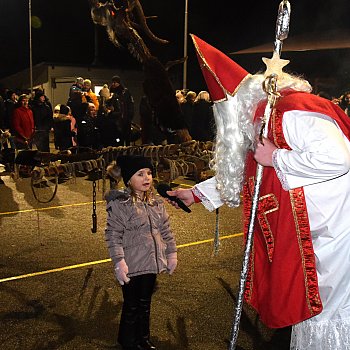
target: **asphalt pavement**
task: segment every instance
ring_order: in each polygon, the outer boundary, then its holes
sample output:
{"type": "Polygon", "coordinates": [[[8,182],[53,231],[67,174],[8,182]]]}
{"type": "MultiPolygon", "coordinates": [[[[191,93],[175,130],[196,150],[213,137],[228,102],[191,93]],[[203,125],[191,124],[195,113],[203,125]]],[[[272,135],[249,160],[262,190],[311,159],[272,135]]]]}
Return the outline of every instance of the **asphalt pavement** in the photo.
{"type": "MultiPolygon", "coordinates": [[[[53,200],[47,203],[40,203],[34,198],[29,178],[12,179],[5,175],[4,185],[0,185],[0,223],[1,245],[0,268],[0,350],[7,350],[84,350],[120,349],[116,342],[118,325],[122,302],[121,288],[115,282],[113,271],[104,240],[105,205],[102,199],[103,180],[97,181],[97,232],[92,234],[92,182],[86,177],[77,177],[59,184],[53,200]]],[[[192,213],[186,213],[166,204],[171,218],[171,225],[177,239],[179,262],[175,275],[159,275],[152,305],[151,324],[152,340],[160,350],[223,350],[228,348],[240,275],[243,250],[241,208],[220,207],[219,216],[220,249],[217,255],[213,254],[213,241],[216,224],[216,215],[205,210],[201,204],[192,205],[192,213]]],[[[244,304],[236,350],[280,350],[289,349],[289,328],[276,331],[267,329],[261,324],[253,310],[244,304]]],[[[181,178],[172,185],[191,185],[191,181],[181,178]]]]}

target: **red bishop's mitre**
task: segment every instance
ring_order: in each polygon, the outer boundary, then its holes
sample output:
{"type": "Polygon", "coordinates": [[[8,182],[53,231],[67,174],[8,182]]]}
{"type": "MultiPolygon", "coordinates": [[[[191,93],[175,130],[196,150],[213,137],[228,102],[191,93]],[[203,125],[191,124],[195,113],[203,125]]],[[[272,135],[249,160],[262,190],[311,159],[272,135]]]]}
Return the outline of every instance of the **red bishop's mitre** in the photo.
{"type": "Polygon", "coordinates": [[[212,100],[214,102],[218,102],[226,99],[226,94],[234,95],[238,89],[243,80],[250,75],[247,71],[223,53],[191,33],[191,37],[195,46],[198,60],[205,80],[212,100]]]}

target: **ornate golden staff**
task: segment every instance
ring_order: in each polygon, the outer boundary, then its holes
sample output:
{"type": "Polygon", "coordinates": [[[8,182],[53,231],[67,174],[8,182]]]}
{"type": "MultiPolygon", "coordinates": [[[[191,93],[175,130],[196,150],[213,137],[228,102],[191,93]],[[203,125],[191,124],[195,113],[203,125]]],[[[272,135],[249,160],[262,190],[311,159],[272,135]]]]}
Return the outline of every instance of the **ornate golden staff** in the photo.
{"type": "MultiPolygon", "coordinates": [[[[263,137],[267,137],[268,131],[268,126],[271,113],[280,95],[277,89],[277,79],[282,77],[282,68],[290,62],[287,60],[281,60],[280,57],[283,41],[288,37],[291,7],[288,0],[283,0],[279,5],[276,27],[274,47],[272,59],[262,58],[267,67],[265,74],[265,80],[262,86],[267,95],[268,99],[265,109],[259,136],[261,142],[263,142],[263,137]]],[[[235,350],[238,335],[239,327],[243,304],[244,294],[249,264],[251,250],[253,239],[254,225],[257,213],[259,196],[263,173],[263,166],[258,163],[256,173],[256,179],[254,187],[250,217],[243,260],[237,300],[231,338],[229,346],[229,350],[235,350]]]]}

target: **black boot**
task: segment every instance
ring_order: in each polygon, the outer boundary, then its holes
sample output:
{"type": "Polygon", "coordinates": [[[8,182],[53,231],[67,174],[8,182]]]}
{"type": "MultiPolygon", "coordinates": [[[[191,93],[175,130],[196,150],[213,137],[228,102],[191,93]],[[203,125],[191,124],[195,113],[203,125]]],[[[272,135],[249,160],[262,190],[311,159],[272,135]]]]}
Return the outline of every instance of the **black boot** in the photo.
{"type": "Polygon", "coordinates": [[[156,350],[156,348],[149,339],[150,339],[150,308],[151,300],[149,299],[140,299],[139,304],[139,343],[142,347],[142,349],[147,350],[156,350]]]}
{"type": "Polygon", "coordinates": [[[148,339],[147,340],[143,340],[140,345],[141,345],[142,349],[143,350],[157,350],[157,349],[153,343],[148,339]]]}
{"type": "Polygon", "coordinates": [[[137,345],[139,342],[137,338],[137,307],[131,303],[124,303],[121,317],[119,326],[118,339],[119,344],[121,344],[124,350],[138,350],[137,345]]]}

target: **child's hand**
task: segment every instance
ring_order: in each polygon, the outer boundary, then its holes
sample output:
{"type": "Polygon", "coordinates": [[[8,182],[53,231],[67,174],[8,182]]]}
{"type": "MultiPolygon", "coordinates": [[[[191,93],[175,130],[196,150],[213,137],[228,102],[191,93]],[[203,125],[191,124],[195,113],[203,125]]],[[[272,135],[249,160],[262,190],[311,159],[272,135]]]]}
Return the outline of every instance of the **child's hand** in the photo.
{"type": "Polygon", "coordinates": [[[175,271],[177,264],[177,253],[175,252],[170,254],[167,257],[167,271],[170,275],[175,271]]]}
{"type": "Polygon", "coordinates": [[[115,274],[117,279],[120,284],[120,285],[124,285],[124,283],[128,283],[130,280],[131,279],[127,277],[128,271],[128,267],[125,261],[125,259],[122,259],[122,260],[117,263],[116,262],[115,270],[115,274]]]}

